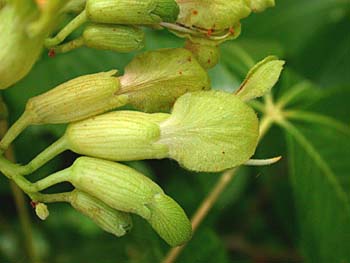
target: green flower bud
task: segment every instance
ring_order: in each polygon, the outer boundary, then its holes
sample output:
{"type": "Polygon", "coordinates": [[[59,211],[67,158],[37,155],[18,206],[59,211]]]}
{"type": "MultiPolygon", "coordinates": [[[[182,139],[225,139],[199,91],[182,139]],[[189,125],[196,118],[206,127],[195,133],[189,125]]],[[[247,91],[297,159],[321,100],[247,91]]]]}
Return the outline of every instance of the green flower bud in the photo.
{"type": "Polygon", "coordinates": [[[144,44],[144,32],[140,29],[136,27],[127,26],[105,25],[93,24],[88,26],[87,26],[83,33],[83,37],[85,45],[92,48],[100,49],[111,50],[119,52],[129,52],[143,48],[144,44]]]}
{"type": "MultiPolygon", "coordinates": [[[[154,229],[166,242],[172,246],[180,245],[189,240],[192,231],[190,222],[182,208],[172,199],[165,194],[161,188],[150,179],[133,169],[127,166],[109,161],[87,157],[79,157],[71,167],[47,177],[36,183],[43,189],[60,182],[67,181],[73,184],[77,189],[86,193],[100,200],[110,207],[121,211],[138,214],[149,222],[154,229]]],[[[84,205],[90,205],[90,201],[83,199],[84,205]]]]}
{"type": "Polygon", "coordinates": [[[261,12],[265,10],[267,8],[276,6],[275,5],[275,0],[250,0],[250,7],[253,12],[261,12]]]}
{"type": "Polygon", "coordinates": [[[111,71],[92,74],[83,76],[70,80],[43,94],[32,98],[28,102],[25,111],[13,126],[9,130],[0,143],[0,149],[5,150],[17,135],[30,124],[44,124],[65,123],[83,119],[112,109],[126,103],[126,99],[121,96],[114,96],[119,88],[119,79],[114,76],[117,72],[115,69],[111,71]]]}
{"type": "Polygon", "coordinates": [[[0,90],[5,89],[12,85],[24,77],[30,70],[40,54],[43,44],[45,36],[42,34],[32,38],[29,37],[26,32],[26,27],[31,20],[30,19],[32,14],[31,9],[22,15],[19,15],[16,8],[10,3],[9,3],[0,9],[0,35],[2,40],[0,42],[0,90]]]}
{"type": "Polygon", "coordinates": [[[132,1],[128,0],[88,0],[86,6],[87,17],[90,21],[98,23],[125,24],[157,24],[162,21],[171,22],[175,22],[179,12],[179,8],[175,0],[145,0],[141,1],[133,0],[132,1]]]}
{"type": "Polygon", "coordinates": [[[253,68],[251,68],[247,75],[245,79],[242,83],[240,87],[236,92],[237,96],[244,101],[248,101],[255,98],[262,96],[267,93],[268,93],[278,80],[284,65],[285,61],[279,60],[274,56],[269,56],[264,59],[256,64],[253,68]]]}
{"type": "Polygon", "coordinates": [[[180,8],[180,13],[177,22],[190,28],[192,27],[197,28],[208,30],[219,31],[223,30],[228,29],[240,21],[240,19],[247,17],[251,13],[248,0],[176,0],[180,8]]]}
{"type": "Polygon", "coordinates": [[[129,232],[132,227],[132,221],[130,215],[126,213],[115,210],[108,206],[104,203],[98,199],[78,190],[74,190],[70,196],[70,202],[73,207],[78,211],[90,218],[99,226],[104,230],[119,237],[124,235],[129,232]]]}
{"type": "Polygon", "coordinates": [[[166,157],[168,152],[167,146],[155,143],[160,137],[160,132],[159,123],[170,116],[167,114],[149,114],[133,111],[116,111],[75,123],[69,125],[63,138],[66,148],[80,154],[97,157],[105,159],[123,161],[149,159],[158,159],[166,157]]]}
{"type": "Polygon", "coordinates": [[[220,55],[220,50],[218,46],[216,45],[210,45],[194,43],[189,40],[187,40],[185,46],[185,48],[191,51],[194,55],[197,60],[203,68],[208,69],[212,68],[213,67],[218,63],[220,55]]]}
{"type": "Polygon", "coordinates": [[[38,217],[42,220],[46,220],[49,215],[49,213],[48,209],[46,205],[42,203],[37,203],[39,204],[35,204],[35,211],[38,217]]]}
{"type": "Polygon", "coordinates": [[[129,52],[137,50],[142,49],[144,45],[144,32],[140,29],[136,27],[132,26],[115,25],[95,24],[89,24],[84,30],[82,36],[69,42],[63,44],[55,47],[51,50],[56,53],[63,53],[82,46],[84,45],[88,47],[103,50],[110,50],[118,52],[129,52]]]}
{"type": "Polygon", "coordinates": [[[257,145],[258,135],[258,120],[253,110],[238,98],[227,93],[216,91],[209,91],[207,92],[200,92],[188,93],[180,97],[175,104],[171,116],[160,124],[161,130],[161,138],[157,143],[167,145],[169,150],[169,156],[177,161],[183,166],[188,169],[196,171],[202,171],[215,172],[241,165],[247,161],[254,153],[257,145]]]}
{"type": "Polygon", "coordinates": [[[187,92],[199,90],[205,90],[210,88],[210,81],[207,73],[199,64],[192,54],[188,50],[180,48],[174,49],[163,49],[155,51],[149,51],[137,56],[129,63],[125,69],[125,73],[120,79],[121,87],[118,93],[128,96],[128,101],[130,105],[140,110],[149,112],[168,111],[178,97],[187,92]]]}
{"type": "Polygon", "coordinates": [[[156,114],[149,114],[140,112],[126,111],[113,112],[70,124],[64,136],[40,154],[27,165],[22,168],[22,173],[30,173],[61,152],[68,149],[80,154],[118,161],[170,158],[177,160],[181,165],[189,170],[215,172],[241,165],[247,161],[253,154],[257,145],[258,133],[258,120],[253,110],[237,97],[229,93],[214,91],[186,93],[177,100],[171,114],[160,113],[156,114]]]}

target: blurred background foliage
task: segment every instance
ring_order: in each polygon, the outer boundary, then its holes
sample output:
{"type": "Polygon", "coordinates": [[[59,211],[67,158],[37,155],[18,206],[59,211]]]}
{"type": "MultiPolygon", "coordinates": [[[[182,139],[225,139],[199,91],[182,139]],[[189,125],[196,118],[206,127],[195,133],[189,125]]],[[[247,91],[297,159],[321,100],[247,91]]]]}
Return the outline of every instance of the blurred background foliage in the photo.
{"type": "MultiPolygon", "coordinates": [[[[284,159],[272,167],[256,168],[241,168],[180,256],[178,262],[338,262],[350,262],[350,216],[349,203],[350,185],[349,134],[323,122],[303,121],[294,121],[294,128],[285,132],[274,126],[261,142],[255,156],[260,158],[282,155],[284,159]]],[[[243,21],[242,33],[239,39],[223,44],[220,64],[210,71],[213,87],[227,91],[235,90],[253,63],[272,53],[287,61],[286,68],[278,84],[273,90],[274,98],[279,97],[297,85],[305,85],[305,90],[291,102],[290,107],[325,115],[344,124],[348,128],[349,123],[350,67],[350,0],[277,0],[276,7],[259,14],[253,15],[243,21]]],[[[44,223],[37,218],[26,200],[32,226],[33,247],[37,262],[64,263],[159,262],[170,248],[152,231],[146,221],[134,216],[134,228],[127,236],[118,238],[104,232],[87,219],[65,204],[53,204],[49,206],[50,216],[44,223]]],[[[124,67],[135,54],[119,54],[82,48],[50,59],[45,52],[27,77],[3,94],[9,109],[11,123],[22,114],[26,100],[76,76],[117,68],[121,75],[124,67]]],[[[159,183],[167,193],[180,203],[188,215],[192,215],[218,179],[219,174],[192,173],[184,170],[171,160],[151,161],[128,163],[159,183]]],[[[8,181],[0,176],[0,262],[29,262],[25,240],[8,181]]],[[[31,126],[16,141],[14,145],[16,159],[20,163],[26,163],[63,133],[64,126],[59,125],[31,126]]],[[[166,32],[148,30],[145,50],[161,48],[182,46],[184,41],[166,32]]],[[[71,164],[76,156],[70,152],[66,152],[32,175],[31,180],[35,180],[71,164]]],[[[61,185],[54,190],[68,190],[70,185],[61,185]]]]}

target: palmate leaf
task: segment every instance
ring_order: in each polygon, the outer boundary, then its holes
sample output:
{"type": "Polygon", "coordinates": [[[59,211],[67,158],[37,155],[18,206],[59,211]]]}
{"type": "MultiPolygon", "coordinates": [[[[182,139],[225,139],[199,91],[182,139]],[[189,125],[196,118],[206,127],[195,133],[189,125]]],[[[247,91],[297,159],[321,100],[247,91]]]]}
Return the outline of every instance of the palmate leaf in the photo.
{"type": "MultiPolygon", "coordinates": [[[[350,178],[349,174],[350,166],[350,128],[345,119],[341,122],[332,117],[325,116],[317,112],[319,103],[327,104],[327,100],[332,101],[331,96],[321,96],[320,100],[307,107],[307,111],[295,113],[292,120],[280,124],[286,132],[290,178],[292,183],[300,233],[301,248],[306,262],[350,262],[350,207],[349,203],[350,191],[350,178]]],[[[337,93],[333,92],[332,96],[348,96],[350,91],[343,89],[337,93]]],[[[333,114],[336,108],[342,109],[341,102],[327,107],[333,107],[333,114]]]]}

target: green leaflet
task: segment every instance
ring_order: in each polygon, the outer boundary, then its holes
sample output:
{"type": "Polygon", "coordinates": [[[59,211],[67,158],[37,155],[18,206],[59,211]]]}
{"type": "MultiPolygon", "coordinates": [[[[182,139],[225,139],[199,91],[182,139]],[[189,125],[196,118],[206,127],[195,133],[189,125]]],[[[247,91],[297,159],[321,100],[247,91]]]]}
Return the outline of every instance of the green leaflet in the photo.
{"type": "Polygon", "coordinates": [[[237,96],[244,101],[248,101],[255,98],[260,97],[269,92],[278,80],[284,64],[285,63],[283,60],[279,60],[273,56],[269,56],[264,59],[256,64],[253,68],[251,68],[247,75],[245,79],[242,83],[240,87],[236,92],[237,96]]]}

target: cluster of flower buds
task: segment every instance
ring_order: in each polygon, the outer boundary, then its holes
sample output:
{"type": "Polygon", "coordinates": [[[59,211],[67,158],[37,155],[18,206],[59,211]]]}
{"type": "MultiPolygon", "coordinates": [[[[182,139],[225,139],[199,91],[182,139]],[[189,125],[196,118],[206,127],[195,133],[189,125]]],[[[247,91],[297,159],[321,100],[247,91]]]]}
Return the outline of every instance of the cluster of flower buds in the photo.
{"type": "Polygon", "coordinates": [[[127,104],[139,110],[151,112],[169,111],[177,98],[186,92],[210,89],[210,81],[207,73],[199,64],[190,51],[180,48],[174,49],[164,49],[146,52],[135,57],[125,69],[125,74],[120,77],[115,76],[118,72],[115,70],[82,76],[68,81],[45,93],[30,99],[23,114],[11,128],[0,142],[0,151],[4,151],[23,129],[32,124],[47,124],[68,123],[88,118],[127,104]]]}
{"type": "Polygon", "coordinates": [[[146,52],[137,56],[127,65],[123,76],[117,76],[117,70],[86,75],[70,80],[43,94],[30,99],[23,114],[0,141],[0,153],[7,149],[13,140],[28,126],[33,124],[68,123],[65,134],[26,165],[20,166],[0,158],[0,171],[5,174],[13,172],[31,197],[38,217],[44,220],[50,215],[45,202],[66,201],[76,210],[89,217],[104,230],[117,236],[124,236],[132,227],[131,214],[140,215],[171,246],[182,245],[190,239],[192,234],[191,224],[183,209],[154,182],[142,174],[127,166],[114,162],[137,160],[171,158],[188,170],[206,172],[216,172],[249,163],[257,145],[259,133],[257,116],[246,102],[263,95],[271,89],[278,79],[284,62],[272,56],[265,58],[253,67],[235,94],[218,91],[210,91],[210,81],[206,70],[216,65],[219,59],[219,44],[225,40],[237,37],[240,32],[240,20],[252,12],[259,12],[274,4],[274,0],[147,0],[143,1],[109,0],[57,0],[38,2],[39,9],[27,4],[28,10],[21,8],[23,15],[15,5],[26,0],[0,2],[0,33],[11,36],[9,43],[1,42],[0,59],[4,62],[0,67],[0,89],[6,88],[27,73],[38,55],[55,17],[62,12],[73,10],[82,10],[79,14],[53,38],[47,39],[44,44],[58,52],[65,52],[84,45],[92,48],[126,52],[143,48],[144,34],[139,26],[165,26],[179,36],[187,38],[185,48],[164,49],[146,52]],[[65,150],[70,150],[84,156],[77,159],[72,166],[48,176],[32,185],[23,176],[28,175],[65,150]],[[75,189],[71,192],[51,195],[39,194],[42,190],[65,181],[71,183],[75,189]],[[89,21],[81,36],[67,43],[60,44],[71,32],[89,21]],[[9,73],[3,73],[16,58],[24,65],[17,66],[9,73]],[[109,111],[127,104],[138,111],[109,111]],[[33,9],[38,13],[37,20],[28,20],[28,12],[33,9]]]}
{"type": "Polygon", "coordinates": [[[158,25],[162,22],[166,22],[171,23],[175,22],[179,13],[179,8],[175,0],[150,0],[138,1],[120,0],[116,1],[112,0],[87,0],[83,11],[77,16],[53,38],[47,39],[45,43],[46,47],[51,48],[55,52],[61,53],[84,45],[98,49],[105,49],[120,52],[128,52],[141,49],[144,45],[144,32],[136,26],[143,26],[147,25],[151,26],[158,25]],[[84,29],[81,37],[64,44],[60,45],[70,33],[87,22],[90,24],[84,29]]]}

